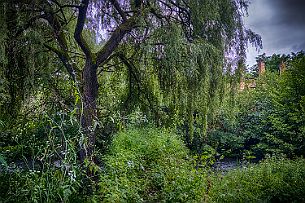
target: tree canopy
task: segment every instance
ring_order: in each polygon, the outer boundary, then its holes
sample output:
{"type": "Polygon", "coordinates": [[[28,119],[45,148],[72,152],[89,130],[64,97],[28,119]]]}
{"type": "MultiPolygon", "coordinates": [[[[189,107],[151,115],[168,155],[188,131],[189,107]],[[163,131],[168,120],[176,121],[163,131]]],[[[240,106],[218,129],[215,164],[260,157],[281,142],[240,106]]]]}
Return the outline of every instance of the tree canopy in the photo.
{"type": "Polygon", "coordinates": [[[55,96],[55,109],[74,109],[79,113],[82,130],[86,137],[81,146],[80,159],[90,158],[94,150],[97,126],[100,126],[100,117],[106,117],[116,112],[123,116],[138,108],[159,125],[186,125],[188,142],[192,145],[194,137],[193,123],[197,122],[200,127],[199,140],[206,136],[207,120],[220,100],[226,85],[223,77],[241,68],[245,57],[245,48],[249,42],[261,47],[260,37],[244,27],[242,18],[246,11],[249,2],[240,0],[196,1],[179,0],[135,1],[114,0],[106,1],[63,1],[57,0],[45,1],[41,0],[31,1],[22,1],[5,1],[1,8],[3,12],[1,40],[5,42],[1,47],[1,61],[2,71],[8,91],[1,95],[6,100],[1,104],[4,111],[6,105],[10,104],[6,115],[14,115],[9,111],[14,109],[30,99],[31,92],[26,96],[23,87],[50,99],[55,96]],[[44,89],[52,89],[52,95],[47,95],[44,89]],[[25,62],[25,56],[29,59],[25,62]]]}

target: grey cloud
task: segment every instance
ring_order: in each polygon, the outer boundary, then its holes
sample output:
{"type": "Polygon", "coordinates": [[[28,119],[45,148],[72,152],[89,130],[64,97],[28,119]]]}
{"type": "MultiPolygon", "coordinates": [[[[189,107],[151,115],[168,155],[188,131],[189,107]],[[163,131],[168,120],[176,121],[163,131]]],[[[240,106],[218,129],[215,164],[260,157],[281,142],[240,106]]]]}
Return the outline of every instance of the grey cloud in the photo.
{"type": "Polygon", "coordinates": [[[292,50],[296,51],[295,52],[303,50],[305,51],[305,39],[303,42],[296,44],[292,46],[292,50]]]}
{"type": "Polygon", "coordinates": [[[273,16],[273,19],[275,23],[288,26],[289,27],[295,26],[300,27],[305,27],[305,1],[303,0],[277,0],[272,2],[274,8],[277,12],[277,14],[273,16]]]}
{"type": "MultiPolygon", "coordinates": [[[[275,53],[280,54],[300,51],[305,49],[305,0],[268,0],[270,1],[262,0],[252,0],[252,3],[249,8],[249,16],[246,20],[246,25],[254,31],[262,36],[263,44],[263,49],[260,53],[265,53],[268,55],[275,53]]],[[[250,50],[248,56],[248,64],[252,65],[256,59],[252,56],[259,54],[254,50],[250,50]]]]}

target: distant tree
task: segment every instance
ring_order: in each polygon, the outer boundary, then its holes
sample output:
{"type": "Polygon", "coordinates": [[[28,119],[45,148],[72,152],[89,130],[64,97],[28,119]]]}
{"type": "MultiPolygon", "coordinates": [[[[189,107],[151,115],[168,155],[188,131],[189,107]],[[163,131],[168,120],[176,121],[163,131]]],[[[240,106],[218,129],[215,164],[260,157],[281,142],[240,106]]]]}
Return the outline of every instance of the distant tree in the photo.
{"type": "MultiPolygon", "coordinates": [[[[304,79],[305,69],[305,57],[303,51],[285,56],[286,69],[281,75],[276,71],[270,71],[256,80],[256,88],[253,90],[241,92],[239,96],[239,110],[236,125],[232,128],[225,129],[238,137],[243,138],[243,147],[253,152],[256,157],[262,158],[267,154],[273,154],[278,155],[282,153],[290,157],[299,156],[304,156],[305,152],[305,133],[304,129],[305,125],[304,97],[305,93],[304,79]]],[[[271,64],[275,64],[279,55],[272,55],[272,57],[267,57],[271,64]]]]}
{"type": "MultiPolygon", "coordinates": [[[[261,61],[265,62],[265,64],[267,71],[277,73],[279,73],[281,64],[283,63],[287,65],[291,60],[297,56],[301,56],[305,52],[301,51],[300,52],[288,54],[274,54],[270,56],[266,56],[266,53],[264,53],[260,55],[257,56],[256,59],[257,62],[261,60],[261,61]]],[[[257,78],[258,74],[258,67],[256,63],[251,69],[252,75],[256,76],[257,78]]]]}

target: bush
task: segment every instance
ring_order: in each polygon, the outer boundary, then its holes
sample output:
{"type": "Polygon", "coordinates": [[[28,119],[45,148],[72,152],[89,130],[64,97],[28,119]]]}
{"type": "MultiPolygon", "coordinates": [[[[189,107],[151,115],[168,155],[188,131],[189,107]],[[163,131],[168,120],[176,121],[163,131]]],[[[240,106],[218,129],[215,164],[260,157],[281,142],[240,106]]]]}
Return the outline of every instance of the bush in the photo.
{"type": "Polygon", "coordinates": [[[305,159],[300,159],[296,160],[278,159],[271,158],[264,161],[257,165],[252,165],[246,168],[229,171],[225,176],[221,175],[215,176],[213,179],[213,184],[211,189],[208,194],[211,202],[305,202],[305,159]]]}
{"type": "Polygon", "coordinates": [[[198,202],[202,200],[206,191],[205,182],[205,177],[202,172],[194,170],[192,160],[188,155],[188,151],[181,140],[178,136],[165,130],[149,129],[144,129],[140,130],[131,130],[117,134],[114,139],[108,155],[104,157],[105,169],[101,177],[100,187],[102,201],[111,202],[138,202],[149,201],[192,202],[198,202]]]}

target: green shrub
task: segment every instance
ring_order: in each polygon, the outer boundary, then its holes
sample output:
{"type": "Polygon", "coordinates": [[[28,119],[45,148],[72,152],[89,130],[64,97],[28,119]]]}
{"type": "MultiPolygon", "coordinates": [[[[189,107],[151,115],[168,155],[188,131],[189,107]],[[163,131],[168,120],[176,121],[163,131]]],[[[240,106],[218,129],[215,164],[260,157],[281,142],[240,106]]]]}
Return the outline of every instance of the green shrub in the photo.
{"type": "Polygon", "coordinates": [[[256,165],[252,165],[246,168],[233,170],[224,175],[220,175],[213,177],[212,186],[208,193],[211,202],[305,202],[305,160],[303,159],[294,160],[280,159],[273,159],[268,159],[256,165]]]}
{"type": "Polygon", "coordinates": [[[198,202],[202,200],[206,191],[204,174],[194,169],[192,160],[188,156],[188,151],[181,140],[174,134],[164,130],[150,129],[143,129],[141,130],[131,130],[117,134],[114,139],[108,155],[104,158],[105,164],[105,170],[101,177],[100,188],[101,186],[101,197],[103,201],[110,202],[141,202],[145,201],[198,202]]]}

